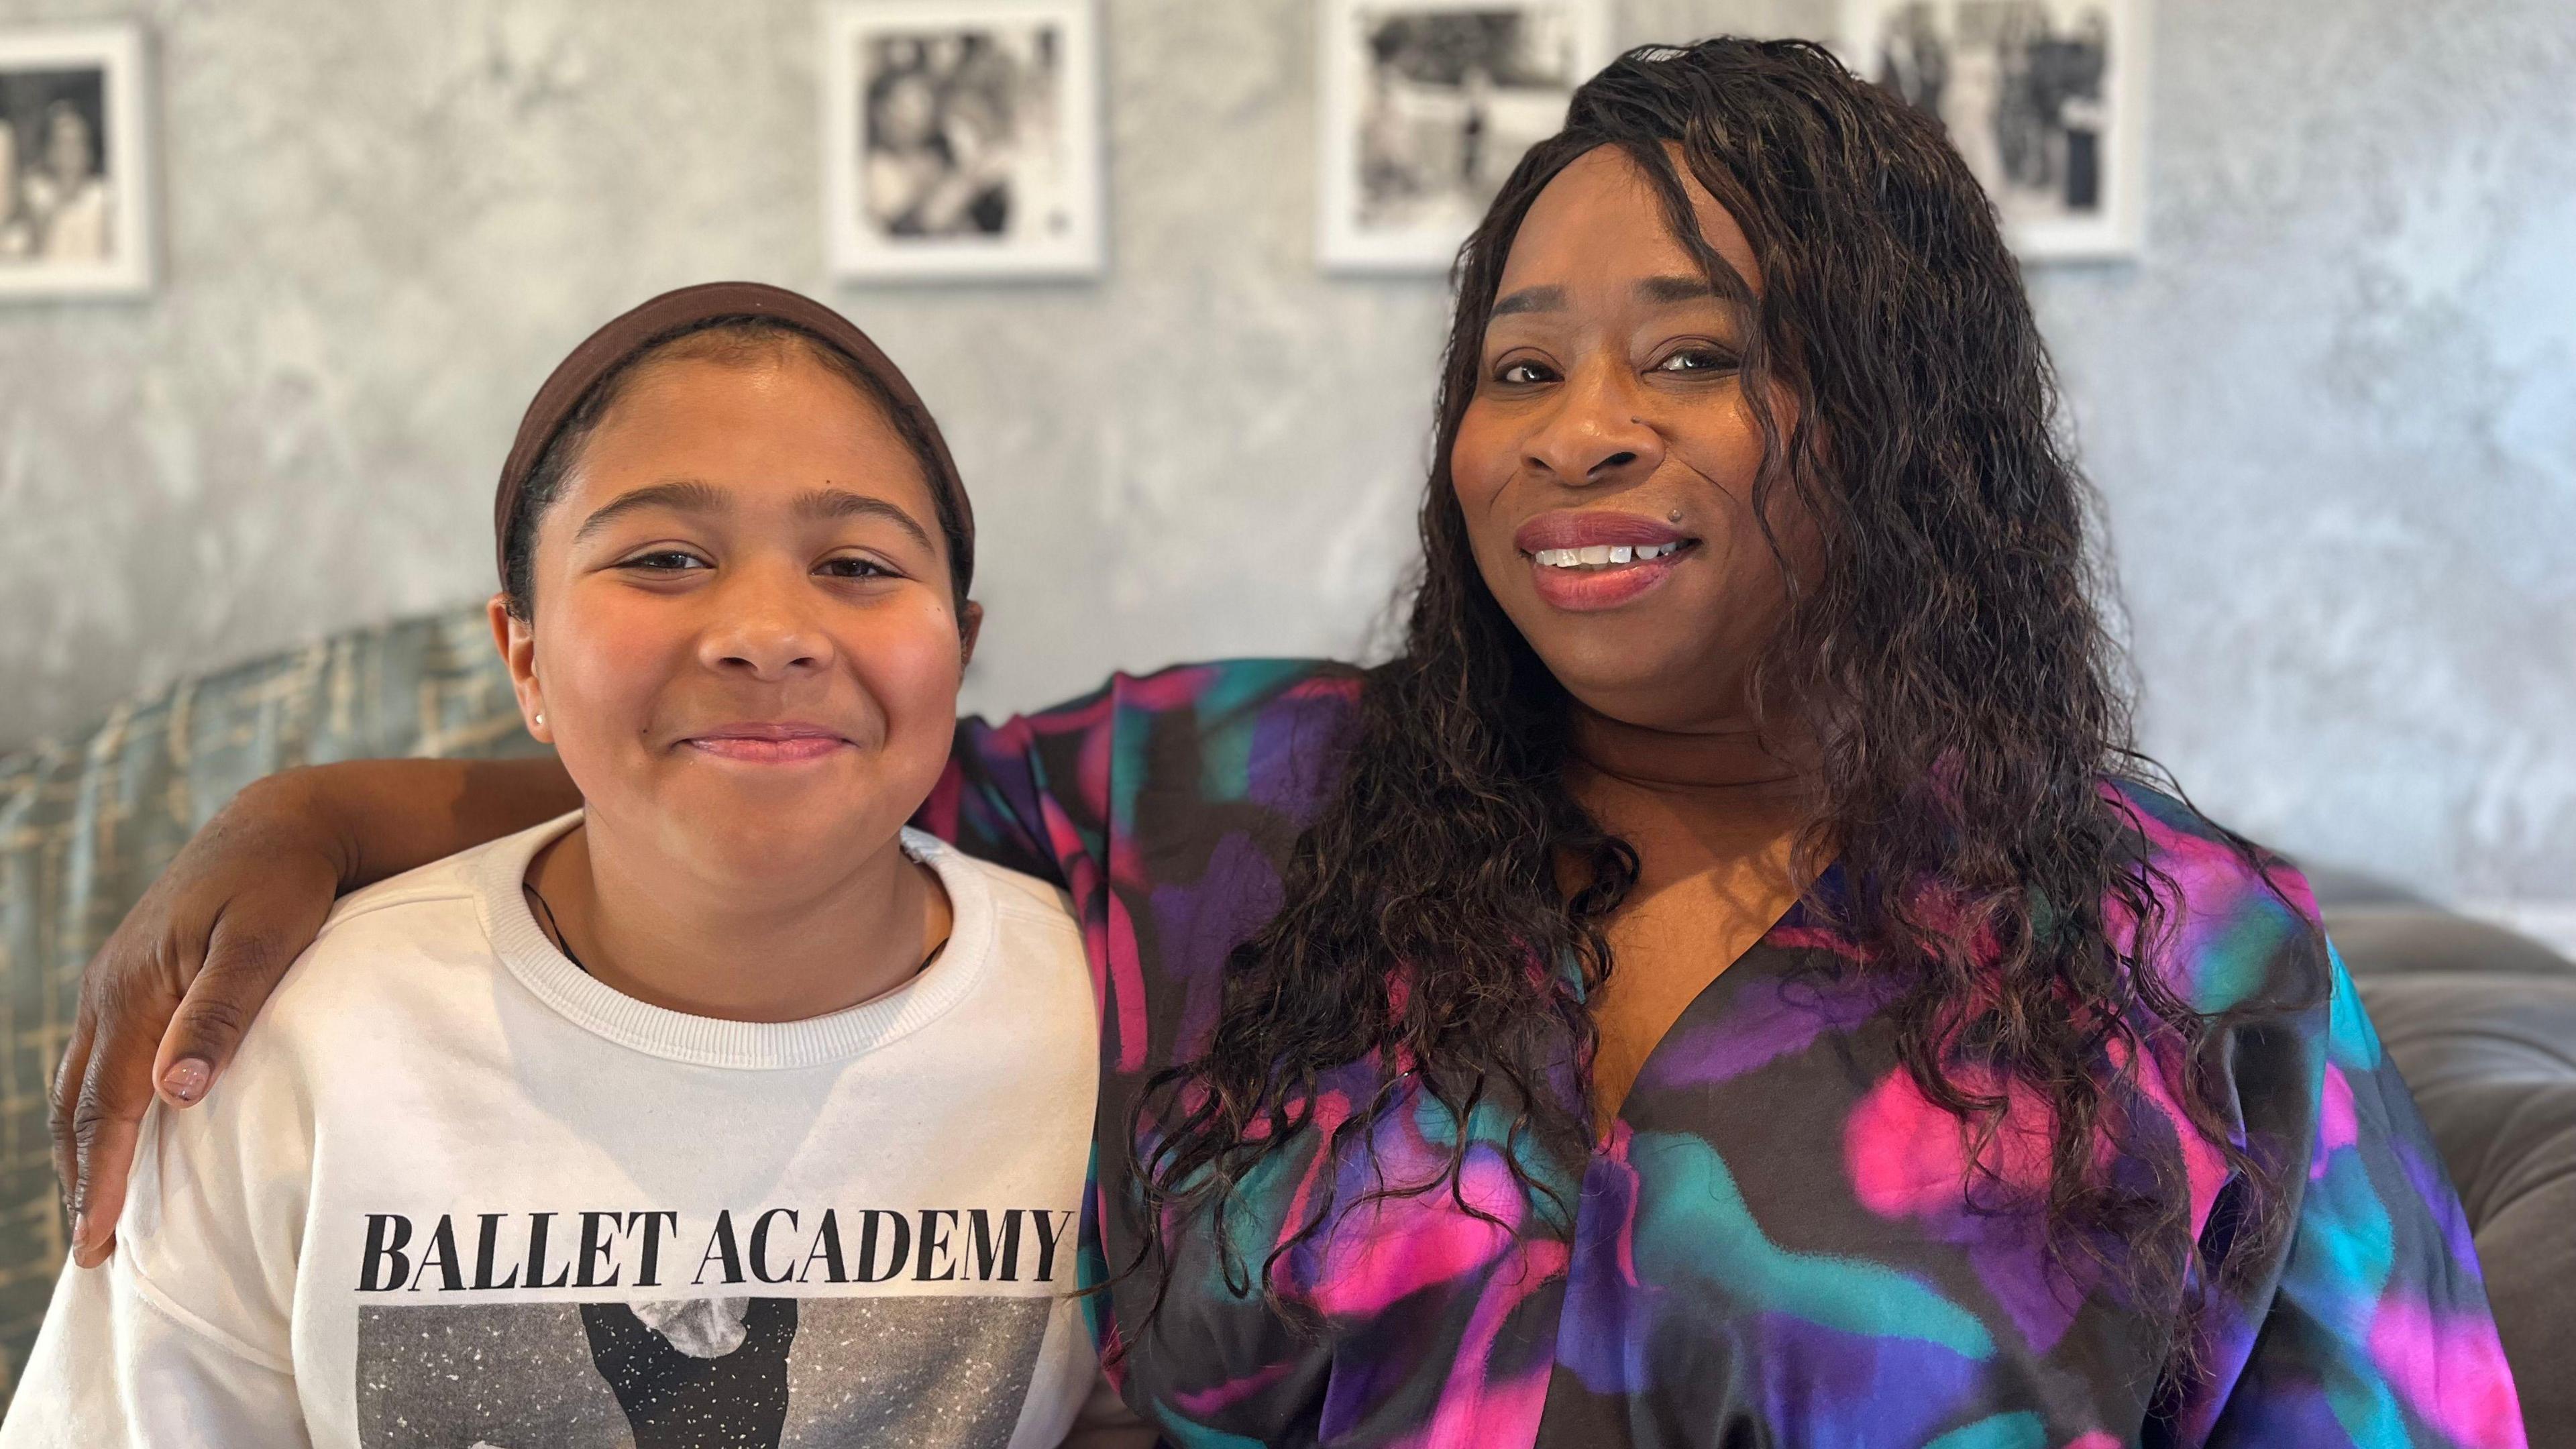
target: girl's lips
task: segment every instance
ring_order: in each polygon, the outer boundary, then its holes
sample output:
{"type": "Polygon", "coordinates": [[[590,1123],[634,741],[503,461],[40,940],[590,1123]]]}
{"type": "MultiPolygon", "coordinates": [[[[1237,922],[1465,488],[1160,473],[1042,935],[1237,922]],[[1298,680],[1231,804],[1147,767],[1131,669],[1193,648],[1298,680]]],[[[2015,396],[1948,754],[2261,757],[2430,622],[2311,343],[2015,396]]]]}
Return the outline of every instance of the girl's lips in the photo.
{"type": "Polygon", "coordinates": [[[770,764],[798,763],[822,758],[848,745],[848,740],[836,734],[800,728],[753,727],[687,738],[686,744],[700,751],[724,759],[753,763],[770,764]]]}
{"type": "Polygon", "coordinates": [[[1558,609],[1577,612],[1606,610],[1630,603],[1662,583],[1693,550],[1685,549],[1653,559],[1603,567],[1563,568],[1528,561],[1535,589],[1542,602],[1558,609]]]}

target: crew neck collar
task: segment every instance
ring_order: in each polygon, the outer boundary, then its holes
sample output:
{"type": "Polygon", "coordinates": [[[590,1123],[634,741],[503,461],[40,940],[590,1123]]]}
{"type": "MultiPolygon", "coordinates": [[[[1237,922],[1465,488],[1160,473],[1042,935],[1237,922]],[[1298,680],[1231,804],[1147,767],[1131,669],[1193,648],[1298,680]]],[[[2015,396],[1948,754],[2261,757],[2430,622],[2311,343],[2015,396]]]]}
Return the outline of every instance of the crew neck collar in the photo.
{"type": "Polygon", "coordinates": [[[578,810],[487,846],[471,869],[478,914],[497,955],[518,981],[554,1011],[584,1029],[634,1051],[692,1065],[745,1070],[786,1069],[823,1065],[864,1055],[918,1030],[953,1007],[986,971],[996,930],[988,884],[973,866],[936,838],[907,828],[901,833],[904,852],[936,874],[951,903],[952,925],[946,945],[929,964],[903,985],[869,1000],[822,1016],[789,1022],[747,1022],[693,1015],[645,1003],[606,986],[575,965],[541,931],[521,888],[536,853],[580,823],[584,813],[578,810]]]}

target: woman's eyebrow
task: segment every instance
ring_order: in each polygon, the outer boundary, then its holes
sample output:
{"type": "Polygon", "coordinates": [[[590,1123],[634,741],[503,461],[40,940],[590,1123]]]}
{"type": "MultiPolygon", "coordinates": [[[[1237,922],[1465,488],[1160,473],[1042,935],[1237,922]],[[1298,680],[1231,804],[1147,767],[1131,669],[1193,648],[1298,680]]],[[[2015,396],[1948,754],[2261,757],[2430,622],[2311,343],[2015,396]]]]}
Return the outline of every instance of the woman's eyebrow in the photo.
{"type": "Polygon", "coordinates": [[[1665,275],[1646,278],[1635,284],[1634,292],[1641,300],[1654,305],[1668,305],[1709,299],[1717,294],[1705,276],[1693,275],[1665,275]]]}
{"type": "Polygon", "coordinates": [[[574,537],[575,543],[584,540],[624,514],[642,509],[659,507],[694,513],[717,513],[729,510],[732,502],[725,492],[703,481],[694,479],[672,479],[638,488],[620,496],[596,510],[584,520],[574,537]]]}
{"type": "MultiPolygon", "coordinates": [[[[1706,278],[1698,275],[1673,274],[1644,278],[1634,284],[1634,295],[1649,305],[1661,306],[1709,299],[1717,294],[1706,278]]],[[[1521,289],[1497,299],[1488,316],[1494,318],[1531,313],[1563,310],[1567,304],[1567,292],[1562,286],[1542,285],[1521,289]]]]}
{"type": "Polygon", "coordinates": [[[1496,318],[1535,312],[1564,310],[1568,298],[1562,286],[1546,285],[1525,288],[1498,298],[1488,316],[1496,318]]]}
{"type": "Polygon", "coordinates": [[[936,551],[928,532],[901,507],[883,499],[827,486],[801,495],[795,506],[798,515],[811,519],[858,517],[878,518],[895,524],[907,533],[926,550],[936,551]]]}

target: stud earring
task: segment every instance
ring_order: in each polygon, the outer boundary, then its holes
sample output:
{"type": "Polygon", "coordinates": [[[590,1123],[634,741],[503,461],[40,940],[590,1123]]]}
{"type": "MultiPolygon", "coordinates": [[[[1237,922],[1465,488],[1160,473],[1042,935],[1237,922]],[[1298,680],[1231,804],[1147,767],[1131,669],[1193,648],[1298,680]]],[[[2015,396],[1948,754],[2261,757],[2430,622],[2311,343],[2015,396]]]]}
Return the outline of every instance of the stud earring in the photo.
{"type": "Polygon", "coordinates": [[[534,714],[533,721],[535,725],[542,727],[545,722],[545,714],[541,711],[534,714]]]}

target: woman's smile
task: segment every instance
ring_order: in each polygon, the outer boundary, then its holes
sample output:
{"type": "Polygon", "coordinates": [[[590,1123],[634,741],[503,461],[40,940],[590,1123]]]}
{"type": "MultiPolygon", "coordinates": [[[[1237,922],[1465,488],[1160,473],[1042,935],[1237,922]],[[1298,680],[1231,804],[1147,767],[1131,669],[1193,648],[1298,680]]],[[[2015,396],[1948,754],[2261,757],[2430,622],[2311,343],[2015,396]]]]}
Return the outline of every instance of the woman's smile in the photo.
{"type": "Polygon", "coordinates": [[[1513,538],[1514,547],[1532,570],[1533,586],[1542,602],[1562,610],[1587,611],[1614,608],[1637,599],[1667,579],[1700,541],[1670,525],[1638,515],[1608,510],[1562,510],[1543,514],[1522,525],[1513,538]]]}

